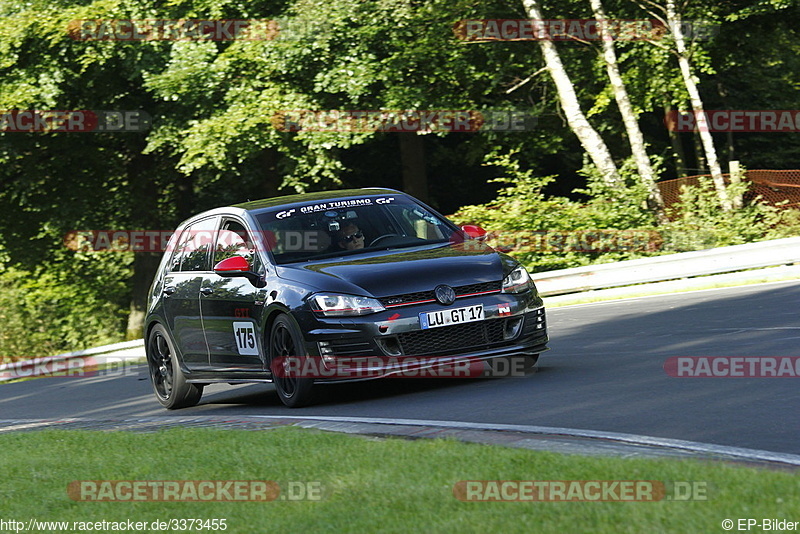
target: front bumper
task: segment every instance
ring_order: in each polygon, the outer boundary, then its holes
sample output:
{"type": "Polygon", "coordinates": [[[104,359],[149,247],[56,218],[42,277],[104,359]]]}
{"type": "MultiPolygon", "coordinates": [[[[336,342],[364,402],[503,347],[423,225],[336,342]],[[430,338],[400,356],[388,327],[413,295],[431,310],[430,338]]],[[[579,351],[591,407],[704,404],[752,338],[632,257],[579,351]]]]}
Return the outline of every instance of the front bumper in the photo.
{"type": "Polygon", "coordinates": [[[433,303],[405,306],[366,316],[343,319],[320,318],[309,312],[305,318],[308,324],[304,326],[307,354],[319,360],[319,381],[334,382],[359,380],[392,376],[413,376],[413,372],[426,369],[445,369],[454,367],[463,371],[468,364],[470,375],[475,375],[475,365],[485,360],[512,355],[535,355],[547,350],[548,337],[545,311],[540,298],[533,292],[519,295],[504,294],[500,293],[460,299],[449,308],[433,303]],[[483,303],[485,319],[479,321],[427,329],[421,329],[419,314],[425,312],[447,310],[476,304],[483,303]],[[326,375],[325,370],[336,370],[326,375]]]}

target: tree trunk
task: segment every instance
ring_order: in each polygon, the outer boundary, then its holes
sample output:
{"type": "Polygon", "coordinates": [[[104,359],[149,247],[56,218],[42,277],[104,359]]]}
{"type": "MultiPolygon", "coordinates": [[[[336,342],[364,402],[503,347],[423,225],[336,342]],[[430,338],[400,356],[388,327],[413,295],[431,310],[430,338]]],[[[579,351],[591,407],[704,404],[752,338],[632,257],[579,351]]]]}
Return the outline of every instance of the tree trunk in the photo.
{"type": "MultiPolygon", "coordinates": [[[[154,179],[154,156],[141,154],[143,148],[134,144],[130,152],[134,154],[127,166],[127,174],[131,185],[130,192],[132,204],[129,230],[141,229],[162,231],[169,230],[161,227],[163,222],[154,213],[157,209],[158,189],[154,179]]],[[[133,275],[130,280],[131,296],[126,335],[126,339],[137,339],[142,337],[144,320],[146,313],[147,297],[161,254],[152,252],[134,251],[133,275]]],[[[184,201],[179,193],[179,204],[184,201]]]]}
{"type": "Polygon", "coordinates": [[[702,143],[697,131],[692,133],[692,139],[696,162],[696,168],[694,174],[705,174],[709,172],[707,163],[705,158],[702,143]]]}
{"type": "Polygon", "coordinates": [[[702,145],[708,167],[722,208],[727,211],[731,209],[731,203],[728,197],[722,172],[704,111],[703,103],[689,62],[686,45],[681,26],[681,18],[676,9],[674,0],[667,0],[666,5],[667,22],[675,42],[680,70],[690,98],[692,108],[695,116],[696,126],[702,145]]]}
{"type": "Polygon", "coordinates": [[[648,207],[655,215],[659,223],[663,224],[668,222],[664,209],[664,201],[660,191],[656,184],[655,177],[646,149],[643,135],[638,123],[637,117],[632,106],[618,66],[617,58],[612,38],[609,34],[607,20],[601,0],[590,0],[594,17],[598,22],[603,51],[603,56],[614,96],[621,114],[636,165],[642,182],[648,191],[648,207]]]}
{"type": "Polygon", "coordinates": [[[421,136],[413,132],[401,132],[397,134],[399,137],[401,161],[403,185],[404,192],[419,199],[424,202],[428,202],[428,186],[427,175],[425,165],[425,154],[423,140],[421,136]]]}
{"type": "MultiPolygon", "coordinates": [[[[686,155],[680,133],[674,131],[674,129],[668,128],[668,134],[673,151],[673,155],[675,162],[676,174],[678,178],[688,176],[687,171],[687,164],[686,155]]],[[[669,103],[665,103],[665,116],[672,116],[673,109],[669,103]]]]}
{"type": "MultiPolygon", "coordinates": [[[[560,103],[570,127],[577,137],[582,146],[600,173],[607,185],[617,188],[621,186],[621,181],[615,164],[609,150],[601,137],[589,123],[581,109],[574,87],[562,63],[554,43],[549,40],[543,39],[538,41],[547,68],[556,87],[560,103]]],[[[537,20],[544,20],[538,0],[522,0],[523,5],[530,19],[537,20]]]]}
{"type": "Polygon", "coordinates": [[[131,281],[132,292],[126,334],[126,339],[130,340],[142,338],[144,321],[146,314],[148,292],[161,258],[160,254],[149,252],[135,252],[134,261],[134,271],[131,281]]]}
{"type": "Polygon", "coordinates": [[[280,196],[279,189],[282,183],[282,177],[278,170],[281,154],[276,148],[264,148],[261,158],[263,166],[264,179],[260,181],[260,187],[257,192],[258,198],[270,198],[280,196]]]}
{"type": "MultiPolygon", "coordinates": [[[[726,134],[727,150],[727,160],[729,165],[735,161],[737,161],[733,132],[729,130],[726,134]]],[[[731,109],[729,102],[727,91],[718,76],[717,79],[717,90],[725,109],[731,109]]],[[[736,202],[734,198],[733,203],[735,209],[736,207],[736,202]]]]}

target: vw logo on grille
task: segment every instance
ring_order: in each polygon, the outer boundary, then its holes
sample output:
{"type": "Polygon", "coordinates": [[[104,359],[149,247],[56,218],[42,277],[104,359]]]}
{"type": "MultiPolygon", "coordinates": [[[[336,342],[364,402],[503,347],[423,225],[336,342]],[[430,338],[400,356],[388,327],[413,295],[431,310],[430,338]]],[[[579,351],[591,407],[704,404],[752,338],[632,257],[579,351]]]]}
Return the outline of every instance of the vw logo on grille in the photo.
{"type": "Polygon", "coordinates": [[[436,299],[440,304],[445,305],[451,305],[455,300],[456,296],[455,292],[453,288],[447,285],[440,285],[435,288],[435,293],[436,299]]]}

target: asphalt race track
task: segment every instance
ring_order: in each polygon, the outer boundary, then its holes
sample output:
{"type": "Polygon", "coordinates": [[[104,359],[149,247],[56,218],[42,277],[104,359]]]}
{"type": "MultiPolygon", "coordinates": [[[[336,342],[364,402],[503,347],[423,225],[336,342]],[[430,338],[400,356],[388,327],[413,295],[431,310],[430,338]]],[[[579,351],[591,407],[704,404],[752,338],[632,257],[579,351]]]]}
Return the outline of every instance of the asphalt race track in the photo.
{"type": "Polygon", "coordinates": [[[524,377],[485,379],[393,379],[323,387],[321,404],[294,410],[282,406],[271,385],[208,386],[199,407],[167,412],[154,399],[144,366],[103,376],[83,378],[50,378],[0,385],[0,419],[41,419],[70,418],[108,419],[156,416],[245,416],[260,415],[373,417],[535,425],[638,434],[795,454],[800,454],[799,378],[673,378],[663,370],[666,359],[677,356],[800,356],[800,281],[795,281],[549,309],[548,315],[552,349],[541,357],[538,372],[524,377]]]}

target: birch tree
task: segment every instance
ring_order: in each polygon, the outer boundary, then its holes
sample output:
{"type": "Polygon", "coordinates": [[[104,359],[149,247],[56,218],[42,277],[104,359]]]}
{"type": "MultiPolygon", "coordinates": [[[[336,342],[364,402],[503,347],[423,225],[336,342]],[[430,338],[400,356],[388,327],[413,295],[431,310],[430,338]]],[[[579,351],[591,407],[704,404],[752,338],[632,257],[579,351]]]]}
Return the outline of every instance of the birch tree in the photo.
{"type": "Polygon", "coordinates": [[[666,20],[651,10],[643,7],[650,14],[665,23],[674,42],[674,47],[672,51],[677,57],[680,73],[688,94],[690,103],[695,119],[695,126],[701,142],[702,149],[721,207],[727,211],[732,209],[732,203],[728,196],[724,179],[719,161],[704,109],[704,105],[698,89],[698,78],[694,75],[690,59],[690,51],[683,30],[683,20],[674,0],[666,0],[663,6],[651,0],[645,0],[646,4],[662,11],[666,15],[666,20]]]}
{"type": "Polygon", "coordinates": [[[706,157],[710,173],[721,204],[724,210],[732,210],[732,204],[728,197],[717,154],[704,111],[703,103],[697,86],[696,77],[693,75],[690,62],[685,39],[683,33],[681,15],[676,9],[674,0],[666,0],[666,7],[667,22],[674,40],[681,73],[689,95],[692,109],[696,118],[696,124],[706,157]]]}
{"type": "Polygon", "coordinates": [[[660,190],[656,184],[654,172],[646,149],[643,135],[633,108],[619,68],[613,38],[610,34],[606,15],[601,0],[590,0],[594,18],[597,20],[602,47],[602,55],[615,99],[620,112],[640,179],[649,192],[648,206],[655,214],[660,223],[664,223],[668,221],[664,211],[664,202],[660,190]]]}
{"type": "MultiPolygon", "coordinates": [[[[559,101],[571,130],[575,133],[584,149],[602,176],[605,183],[613,187],[621,187],[621,180],[616,165],[607,146],[601,137],[588,121],[580,106],[574,87],[570,78],[564,67],[554,43],[550,40],[542,39],[538,41],[548,71],[556,87],[559,101]]],[[[544,20],[538,0],[522,0],[523,5],[530,19],[535,20],[544,20]]]]}

